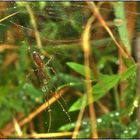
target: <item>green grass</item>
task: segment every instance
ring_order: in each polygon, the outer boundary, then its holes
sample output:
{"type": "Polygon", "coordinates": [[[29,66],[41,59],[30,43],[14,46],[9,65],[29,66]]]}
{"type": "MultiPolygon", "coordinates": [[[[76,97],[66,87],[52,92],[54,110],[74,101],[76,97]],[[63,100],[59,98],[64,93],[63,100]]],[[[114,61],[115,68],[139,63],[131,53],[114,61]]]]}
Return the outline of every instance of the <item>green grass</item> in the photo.
{"type": "MultiPolygon", "coordinates": [[[[62,132],[61,138],[72,138],[76,122],[82,105],[82,101],[85,100],[85,110],[77,137],[78,138],[91,138],[92,131],[91,128],[90,116],[88,108],[87,95],[85,87],[85,83],[84,59],[81,42],[81,36],[88,19],[92,14],[88,5],[84,2],[53,2],[32,2],[28,3],[35,18],[33,19],[37,26],[39,37],[36,37],[35,33],[35,29],[31,20],[31,15],[26,8],[26,2],[17,2],[13,3],[7,2],[9,5],[0,18],[0,102],[0,128],[5,138],[11,137],[16,139],[19,135],[18,129],[6,135],[6,126],[12,123],[14,118],[18,119],[17,126],[21,129],[22,135],[21,137],[31,137],[32,131],[38,134],[47,134],[48,124],[49,119],[47,109],[37,114],[27,123],[21,125],[21,122],[35,111],[39,109],[42,104],[44,104],[44,96],[41,89],[42,85],[38,75],[37,68],[32,56],[33,51],[36,51],[45,58],[42,60],[43,64],[47,64],[50,55],[53,57],[49,64],[45,66],[45,74],[50,77],[47,80],[48,90],[45,95],[45,99],[53,97],[55,91],[63,91],[64,92],[63,96],[64,100],[61,98],[59,99],[63,106],[68,112],[71,117],[72,122],[69,122],[66,113],[61,107],[54,97],[55,102],[51,106],[51,110],[52,123],[50,133],[54,133],[54,138],[56,132],[62,132]],[[64,136],[64,131],[73,132],[68,136],[64,136]],[[13,16],[7,18],[7,16],[16,12],[20,12],[13,16]],[[41,39],[42,47],[38,46],[38,39],[41,39]],[[21,113],[23,117],[18,120],[21,113]],[[53,68],[54,72],[49,68],[53,68]],[[30,126],[32,122],[32,129],[30,126]]],[[[91,49],[90,67],[92,87],[96,117],[98,134],[99,138],[138,138],[137,114],[136,111],[138,98],[136,92],[137,64],[129,58],[122,58],[123,63],[120,62],[120,54],[117,47],[114,43],[109,35],[97,20],[92,24],[90,45],[91,49]],[[123,67],[125,70],[118,70],[123,67]]],[[[109,6],[108,11],[108,15],[106,15],[107,9],[104,8],[104,4],[99,8],[106,23],[110,22],[112,26],[108,25],[119,43],[122,42],[125,48],[128,52],[132,53],[132,46],[128,37],[127,20],[125,16],[125,11],[124,6],[125,2],[114,2],[105,4],[109,6]],[[113,20],[118,20],[123,22],[119,25],[113,20]]],[[[9,126],[9,132],[14,129],[14,125],[9,126]]]]}

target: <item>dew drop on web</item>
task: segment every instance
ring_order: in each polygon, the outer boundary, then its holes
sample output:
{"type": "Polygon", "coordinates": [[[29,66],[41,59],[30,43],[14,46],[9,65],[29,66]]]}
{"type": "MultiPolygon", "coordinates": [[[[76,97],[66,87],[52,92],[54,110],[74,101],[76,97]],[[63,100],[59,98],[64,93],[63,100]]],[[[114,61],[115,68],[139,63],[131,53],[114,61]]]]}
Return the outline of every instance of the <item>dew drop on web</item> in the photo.
{"type": "Polygon", "coordinates": [[[126,129],[124,132],[125,134],[129,132],[127,131],[126,129]]]}
{"type": "Polygon", "coordinates": [[[100,123],[102,122],[102,119],[98,118],[100,119],[97,119],[97,122],[100,123]]]}
{"type": "Polygon", "coordinates": [[[49,109],[48,108],[48,112],[51,112],[53,110],[49,109]]]}
{"type": "Polygon", "coordinates": [[[46,86],[42,86],[41,90],[43,91],[41,92],[46,92],[47,90],[46,86]]]}

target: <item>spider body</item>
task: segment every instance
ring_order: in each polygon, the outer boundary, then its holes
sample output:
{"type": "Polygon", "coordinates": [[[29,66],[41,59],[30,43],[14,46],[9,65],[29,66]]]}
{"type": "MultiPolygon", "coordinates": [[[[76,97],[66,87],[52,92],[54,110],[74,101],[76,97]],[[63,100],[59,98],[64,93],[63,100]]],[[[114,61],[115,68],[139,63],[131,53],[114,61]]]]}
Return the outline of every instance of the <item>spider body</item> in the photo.
{"type": "Polygon", "coordinates": [[[42,60],[38,52],[34,51],[33,54],[33,58],[35,63],[37,67],[37,73],[39,77],[40,80],[44,81],[45,78],[46,80],[46,74],[44,70],[44,65],[42,60]]]}

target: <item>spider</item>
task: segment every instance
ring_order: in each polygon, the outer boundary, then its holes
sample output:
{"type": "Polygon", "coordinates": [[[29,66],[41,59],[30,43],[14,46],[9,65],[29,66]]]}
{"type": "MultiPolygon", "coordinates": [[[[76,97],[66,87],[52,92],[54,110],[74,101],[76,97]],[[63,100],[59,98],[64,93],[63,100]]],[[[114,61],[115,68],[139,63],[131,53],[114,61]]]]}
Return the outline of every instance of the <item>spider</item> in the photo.
{"type": "MultiPolygon", "coordinates": [[[[50,78],[48,74],[47,74],[45,70],[45,66],[49,64],[53,57],[50,57],[50,58],[46,64],[44,64],[39,53],[37,51],[33,51],[32,53],[32,57],[37,69],[37,75],[41,83],[42,88],[41,88],[43,93],[46,94],[48,87],[49,80],[50,78]]],[[[51,109],[49,103],[49,101],[48,101],[45,100],[46,103],[48,103],[48,107],[49,119],[48,132],[50,131],[51,125],[51,109]]],[[[63,106],[61,102],[56,98],[58,103],[62,109],[65,113],[70,122],[71,122],[71,118],[67,111],[66,110],[63,106]]],[[[47,68],[50,68],[53,72],[54,73],[55,73],[54,69],[50,67],[47,68]]],[[[63,97],[61,97],[65,103],[66,105],[65,99],[64,101],[63,97]]],[[[48,92],[47,94],[47,100],[48,100],[48,92]]]]}

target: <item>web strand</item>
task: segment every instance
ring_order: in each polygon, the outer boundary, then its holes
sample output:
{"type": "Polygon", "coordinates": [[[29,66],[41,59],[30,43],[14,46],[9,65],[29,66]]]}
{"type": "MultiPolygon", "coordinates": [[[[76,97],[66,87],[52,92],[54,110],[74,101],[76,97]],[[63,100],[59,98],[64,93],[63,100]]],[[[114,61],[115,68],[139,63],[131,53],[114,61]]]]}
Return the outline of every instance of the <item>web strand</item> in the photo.
{"type": "MultiPolygon", "coordinates": [[[[47,100],[46,102],[45,95],[45,94],[47,90],[47,85],[44,84],[42,87],[43,96],[45,103],[48,103],[48,107],[49,121],[48,128],[47,132],[50,132],[52,121],[51,112],[51,108],[49,102],[48,94],[46,94],[47,98],[47,100]]],[[[46,111],[46,110],[45,109],[45,111],[46,111]]]]}

